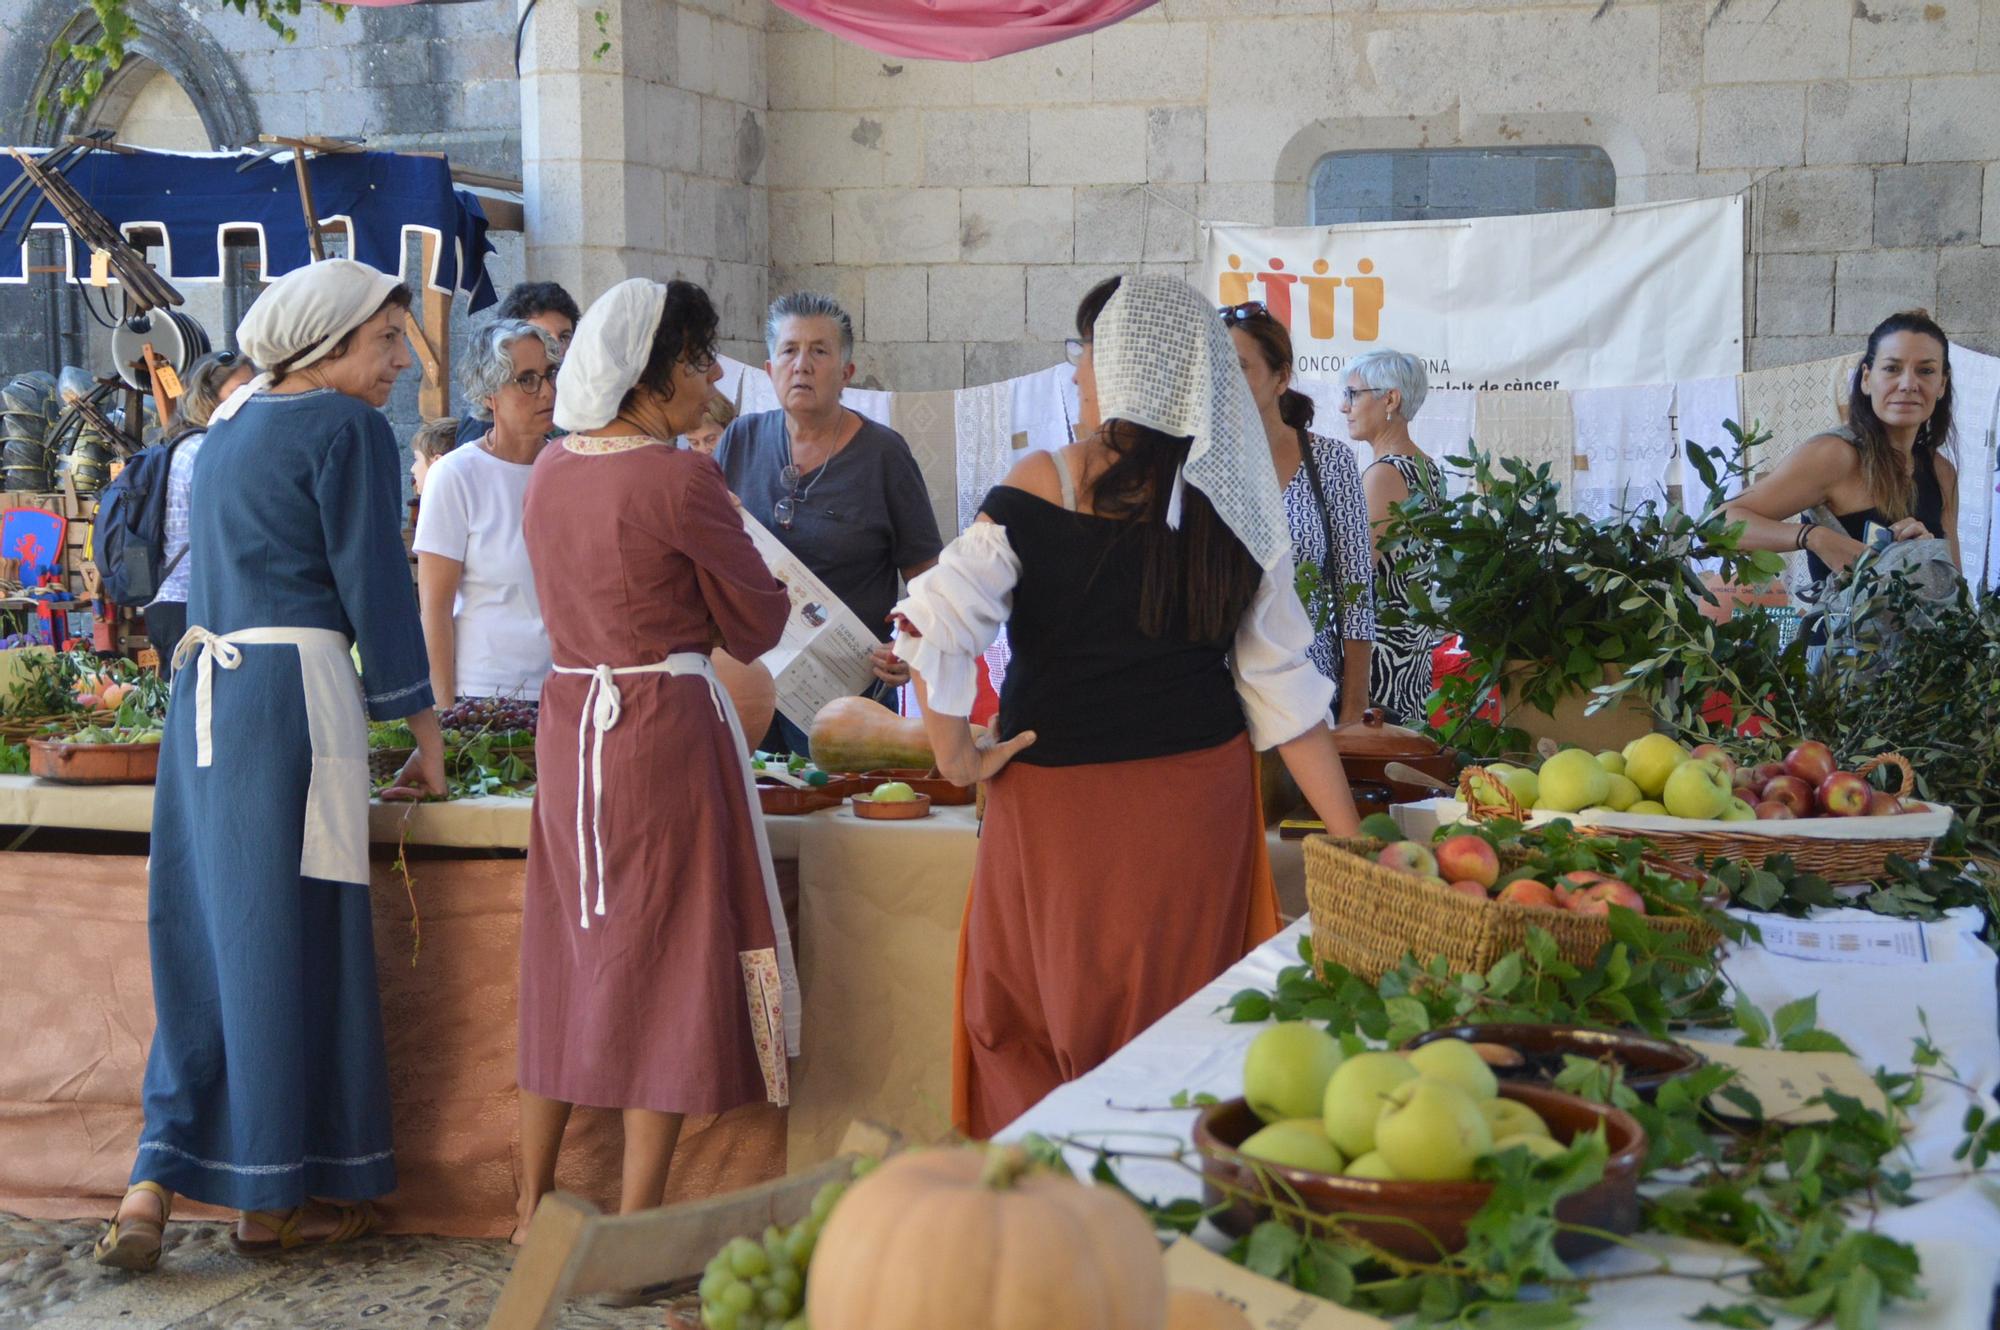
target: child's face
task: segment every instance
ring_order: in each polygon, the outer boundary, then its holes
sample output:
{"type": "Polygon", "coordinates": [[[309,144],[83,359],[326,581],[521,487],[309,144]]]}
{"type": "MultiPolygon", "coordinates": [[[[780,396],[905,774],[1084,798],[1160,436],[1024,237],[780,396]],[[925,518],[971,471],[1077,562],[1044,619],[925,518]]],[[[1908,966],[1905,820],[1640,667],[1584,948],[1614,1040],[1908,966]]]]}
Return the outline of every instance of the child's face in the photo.
{"type": "Polygon", "coordinates": [[[421,452],[413,452],[410,470],[413,496],[420,496],[431,460],[421,452]]]}
{"type": "Polygon", "coordinates": [[[690,449],[706,455],[713,455],[723,433],[723,427],[705,418],[701,427],[686,436],[690,449]]]}

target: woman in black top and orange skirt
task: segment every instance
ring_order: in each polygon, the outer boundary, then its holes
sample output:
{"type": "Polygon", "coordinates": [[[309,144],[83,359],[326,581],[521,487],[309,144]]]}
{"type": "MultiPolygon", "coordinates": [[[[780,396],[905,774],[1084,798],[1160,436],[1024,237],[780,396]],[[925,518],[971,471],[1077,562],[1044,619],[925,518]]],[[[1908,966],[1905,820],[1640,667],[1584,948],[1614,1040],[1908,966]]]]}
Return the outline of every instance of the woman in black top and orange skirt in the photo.
{"type": "Polygon", "coordinates": [[[1261,424],[1230,340],[1214,310],[1183,282],[1152,278],[1112,279],[1091,290],[1079,308],[1076,357],[1082,443],[1027,459],[985,499],[980,516],[898,606],[899,654],[913,666],[941,771],[960,785],[989,780],[989,803],[961,943],[953,1102],[955,1124],[974,1137],[990,1136],[1063,1082],[1082,1075],[1277,930],[1279,924],[1255,786],[1253,748],[1277,747],[1330,831],[1352,834],[1358,823],[1326,722],[1333,687],[1306,658],[1313,634],[1293,587],[1289,535],[1261,424]],[[995,738],[975,743],[968,723],[977,659],[1005,622],[1012,650],[995,738]]]}

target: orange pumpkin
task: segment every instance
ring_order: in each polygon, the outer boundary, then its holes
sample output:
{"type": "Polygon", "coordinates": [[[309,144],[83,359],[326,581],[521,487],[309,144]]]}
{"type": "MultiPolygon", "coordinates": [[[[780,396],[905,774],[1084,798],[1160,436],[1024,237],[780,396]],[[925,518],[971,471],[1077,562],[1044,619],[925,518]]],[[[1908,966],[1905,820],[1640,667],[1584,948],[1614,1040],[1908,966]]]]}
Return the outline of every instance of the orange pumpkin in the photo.
{"type": "Polygon", "coordinates": [[[1233,1305],[1211,1294],[1182,1288],[1170,1290],[1165,1330],[1253,1330],[1252,1322],[1233,1305]]]}
{"type": "Polygon", "coordinates": [[[767,668],[759,662],[742,663],[718,648],[710,654],[717,679],[730,697],[749,748],[754,751],[769,729],[776,711],[775,683],[767,668]]]}
{"type": "Polygon", "coordinates": [[[1108,1189],[1085,1185],[1055,1172],[1035,1172],[1018,1146],[919,1151],[892,1158],[853,1186],[834,1210],[814,1250],[807,1292],[807,1316],[815,1330],[1045,1330],[1055,1327],[1090,1327],[1094,1330],[1160,1330],[1166,1315],[1166,1285],[1158,1244],[1151,1226],[1130,1200],[1108,1189]]]}

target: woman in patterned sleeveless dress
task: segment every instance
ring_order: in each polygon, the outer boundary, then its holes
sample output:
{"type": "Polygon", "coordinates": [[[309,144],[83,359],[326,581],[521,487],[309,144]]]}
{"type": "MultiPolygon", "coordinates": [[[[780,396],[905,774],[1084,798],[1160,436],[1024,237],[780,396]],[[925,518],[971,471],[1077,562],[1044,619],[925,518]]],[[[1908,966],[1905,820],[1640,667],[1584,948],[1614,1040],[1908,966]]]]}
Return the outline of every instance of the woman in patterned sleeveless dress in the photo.
{"type": "Polygon", "coordinates": [[[1440,639],[1436,631],[1397,619],[1411,607],[1411,585],[1430,579],[1435,560],[1427,553],[1411,567],[1399,568],[1381,556],[1381,532],[1393,506],[1416,496],[1435,506],[1428,496],[1443,493],[1441,469],[1412,441],[1409,427],[1428,393],[1424,363],[1405,353],[1387,350],[1364,354],[1351,364],[1341,406],[1352,438],[1369,446],[1373,459],[1362,473],[1374,560],[1374,595],[1377,623],[1370,673],[1369,705],[1383,708],[1390,722],[1421,727],[1425,719],[1424,702],[1432,690],[1432,653],[1440,639]]]}

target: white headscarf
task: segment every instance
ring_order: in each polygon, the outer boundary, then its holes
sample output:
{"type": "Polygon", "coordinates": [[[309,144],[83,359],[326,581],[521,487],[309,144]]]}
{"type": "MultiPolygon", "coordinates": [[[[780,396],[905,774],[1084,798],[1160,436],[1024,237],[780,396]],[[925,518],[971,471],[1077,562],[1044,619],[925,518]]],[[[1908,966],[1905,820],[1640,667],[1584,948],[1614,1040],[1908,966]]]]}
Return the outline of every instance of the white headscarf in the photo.
{"type": "Polygon", "coordinates": [[[269,387],[274,380],[270,368],[289,360],[289,370],[304,369],[330,354],[340,340],[370,318],[401,281],[366,264],[345,258],[318,261],[279,277],[261,293],[237,329],[237,342],[242,353],[264,369],[249,383],[232,394],[211,416],[211,424],[231,418],[252,395],[269,387]]]}
{"type": "Polygon", "coordinates": [[[558,374],[554,424],[559,430],[572,431],[600,429],[616,417],[625,397],[637,383],[647,363],[663,315],[667,292],[665,284],[635,277],[613,286],[591,305],[577,325],[558,374]]]}
{"type": "Polygon", "coordinates": [[[1291,556],[1290,535],[1262,421],[1241,368],[1233,342],[1214,305],[1185,282],[1161,276],[1124,277],[1095,322],[1092,359],[1101,418],[1121,419],[1192,441],[1168,507],[1168,525],[1179,526],[1182,481],[1199,489],[1264,570],[1291,556]]]}

